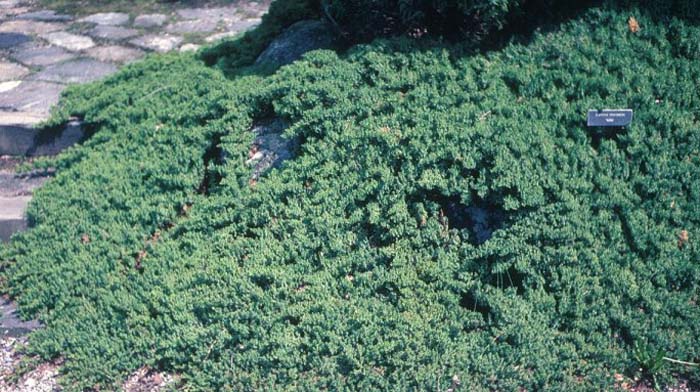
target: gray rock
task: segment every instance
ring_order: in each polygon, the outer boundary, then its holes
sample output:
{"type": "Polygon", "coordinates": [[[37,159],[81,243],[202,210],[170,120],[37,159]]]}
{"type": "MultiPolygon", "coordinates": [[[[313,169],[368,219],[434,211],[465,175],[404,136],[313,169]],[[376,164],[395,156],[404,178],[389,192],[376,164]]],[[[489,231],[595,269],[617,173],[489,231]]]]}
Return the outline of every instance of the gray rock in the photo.
{"type": "Polygon", "coordinates": [[[0,32],[0,49],[8,49],[33,40],[30,36],[24,34],[11,32],[0,32]]]}
{"type": "Polygon", "coordinates": [[[11,57],[17,61],[29,66],[45,66],[69,60],[70,59],[75,58],[75,55],[59,47],[53,46],[42,46],[32,43],[18,46],[17,49],[11,53],[11,57]]]}
{"type": "Polygon", "coordinates": [[[62,83],[82,83],[94,81],[100,79],[117,71],[117,67],[115,65],[91,59],[80,59],[49,66],[37,73],[31,76],[30,79],[35,80],[62,83]]]}
{"type": "Polygon", "coordinates": [[[72,16],[61,14],[57,14],[56,11],[50,10],[41,10],[39,11],[29,12],[17,16],[16,18],[19,19],[33,20],[51,22],[69,21],[72,20],[72,16]]]}
{"type": "Polygon", "coordinates": [[[205,33],[214,31],[217,27],[218,23],[216,20],[210,19],[205,19],[201,20],[191,20],[181,21],[170,24],[166,26],[165,31],[172,33],[179,33],[183,34],[190,33],[205,33]]]}
{"type": "Polygon", "coordinates": [[[28,69],[20,65],[8,62],[4,62],[0,61],[0,82],[2,82],[19,79],[29,73],[28,69]]]}
{"type": "Polygon", "coordinates": [[[107,12],[109,13],[99,13],[95,14],[79,19],[80,23],[81,22],[93,23],[103,25],[121,25],[126,24],[129,20],[129,14],[123,13],[107,12]]]}
{"type": "Polygon", "coordinates": [[[282,120],[276,117],[275,119],[267,120],[254,125],[251,131],[255,134],[255,138],[249,154],[249,158],[245,163],[253,168],[251,179],[256,180],[269,169],[279,167],[283,161],[293,157],[293,152],[298,144],[298,140],[287,139],[282,136],[282,132],[289,126],[282,120]]]}
{"type": "Polygon", "coordinates": [[[241,15],[237,6],[230,6],[228,7],[200,8],[186,8],[177,10],[177,14],[183,19],[194,19],[203,20],[207,19],[217,21],[241,20],[243,16],[241,15]]]}
{"type": "Polygon", "coordinates": [[[144,49],[160,52],[166,52],[175,49],[183,40],[183,38],[179,36],[167,35],[169,34],[162,35],[150,34],[152,35],[147,35],[130,40],[129,42],[134,45],[144,49]]]}
{"type": "Polygon", "coordinates": [[[12,32],[26,34],[43,34],[59,30],[65,28],[64,24],[29,20],[11,20],[0,24],[0,32],[12,32]]]}
{"type": "Polygon", "coordinates": [[[89,37],[69,33],[62,31],[59,31],[41,35],[41,37],[47,40],[51,44],[65,48],[72,51],[80,51],[95,46],[94,41],[89,37]]]}
{"type": "Polygon", "coordinates": [[[88,34],[94,37],[110,40],[120,40],[128,38],[133,37],[139,34],[138,30],[108,25],[96,25],[88,34]]]}
{"type": "Polygon", "coordinates": [[[256,60],[255,65],[270,66],[281,66],[297,60],[305,53],[313,50],[331,48],[335,43],[336,37],[329,25],[323,21],[313,20],[306,20],[295,23],[287,29],[274,40],[270,44],[256,60]]]}
{"type": "Polygon", "coordinates": [[[110,46],[102,46],[91,48],[86,51],[87,55],[101,61],[107,62],[128,63],[137,60],[146,54],[142,51],[137,49],[116,45],[110,46]]]}
{"type": "MultiPolygon", "coordinates": [[[[31,81],[23,81],[20,85],[11,90],[0,93],[0,110],[19,112],[42,113],[47,114],[51,106],[58,102],[59,97],[65,86],[59,84],[31,81]]],[[[2,118],[0,118],[0,125],[3,124],[2,118]]]]}
{"type": "MultiPolygon", "coordinates": [[[[17,338],[41,327],[41,323],[36,320],[22,321],[17,313],[16,305],[7,298],[3,298],[2,302],[0,305],[0,311],[2,315],[0,318],[0,335],[7,337],[17,338]]],[[[3,239],[2,226],[0,222],[0,239],[3,239]]]]}
{"type": "Polygon", "coordinates": [[[164,24],[167,20],[167,16],[163,14],[143,14],[145,15],[140,15],[135,18],[133,25],[137,27],[147,28],[151,28],[160,26],[164,24]]]}

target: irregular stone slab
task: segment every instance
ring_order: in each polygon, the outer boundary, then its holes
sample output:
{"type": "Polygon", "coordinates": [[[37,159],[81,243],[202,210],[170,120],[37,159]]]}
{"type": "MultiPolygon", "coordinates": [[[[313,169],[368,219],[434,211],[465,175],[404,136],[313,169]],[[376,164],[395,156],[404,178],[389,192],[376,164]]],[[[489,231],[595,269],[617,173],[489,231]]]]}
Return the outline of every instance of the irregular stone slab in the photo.
{"type": "Polygon", "coordinates": [[[32,43],[19,46],[11,53],[11,57],[17,61],[29,66],[45,66],[65,61],[76,57],[75,55],[61,48],[54,46],[43,46],[32,43]]]}
{"type": "Polygon", "coordinates": [[[185,8],[177,10],[177,14],[183,19],[194,19],[203,20],[207,19],[217,21],[239,20],[243,18],[238,8],[234,6],[228,7],[202,8],[185,8]]]}
{"type": "Polygon", "coordinates": [[[95,46],[94,41],[89,37],[69,33],[63,31],[59,31],[42,35],[40,36],[52,44],[58,46],[65,48],[72,51],[80,51],[95,46]]]}
{"type": "MultiPolygon", "coordinates": [[[[27,227],[27,223],[25,213],[28,204],[31,199],[31,196],[22,196],[18,197],[0,197],[0,241],[5,242],[16,232],[25,230],[27,227]]],[[[6,309],[2,309],[4,313],[6,309]]]]}
{"type": "Polygon", "coordinates": [[[28,69],[20,65],[8,62],[0,62],[0,82],[15,80],[21,78],[29,73],[28,69]]]}
{"type": "Polygon", "coordinates": [[[0,32],[0,49],[8,49],[30,41],[33,39],[29,36],[24,34],[11,32],[0,32]]]}
{"type": "Polygon", "coordinates": [[[87,50],[86,54],[100,61],[122,63],[128,63],[136,60],[144,56],[146,53],[140,50],[117,45],[105,46],[95,47],[87,50]]]}
{"type": "Polygon", "coordinates": [[[94,81],[100,79],[117,71],[117,67],[115,65],[91,59],[79,59],[63,63],[52,65],[47,67],[41,71],[31,76],[30,79],[50,82],[65,83],[84,83],[94,81]]]}
{"type": "Polygon", "coordinates": [[[95,14],[79,19],[80,23],[81,22],[93,23],[103,25],[122,25],[126,24],[129,20],[129,14],[123,13],[107,12],[109,13],[99,13],[95,14]]]}
{"type": "Polygon", "coordinates": [[[12,20],[0,24],[0,32],[13,32],[25,34],[34,34],[36,35],[56,31],[64,28],[65,26],[61,24],[29,20],[12,20]]]}
{"type": "Polygon", "coordinates": [[[72,16],[62,14],[58,14],[53,10],[39,10],[41,11],[28,12],[17,16],[17,19],[35,20],[39,21],[54,22],[68,21],[72,20],[72,16]]]}
{"type": "Polygon", "coordinates": [[[142,48],[159,52],[166,52],[171,50],[178,46],[183,40],[183,38],[179,36],[167,35],[154,35],[147,35],[133,39],[129,42],[134,45],[142,48]]]}
{"type": "Polygon", "coordinates": [[[133,25],[137,27],[147,28],[151,28],[160,26],[164,24],[167,20],[167,16],[163,14],[143,14],[145,15],[140,15],[135,18],[133,25]]]}
{"type": "MultiPolygon", "coordinates": [[[[51,106],[58,102],[59,97],[65,86],[59,84],[31,81],[25,81],[13,89],[0,94],[0,110],[10,111],[40,113],[47,114],[51,106]]],[[[7,123],[0,120],[0,126],[7,123]]]]}
{"type": "Polygon", "coordinates": [[[89,34],[94,37],[110,40],[120,40],[128,38],[133,37],[139,34],[138,30],[108,25],[98,25],[87,34],[89,34]]]}
{"type": "Polygon", "coordinates": [[[6,92],[11,90],[19,86],[22,82],[23,81],[16,80],[12,81],[0,82],[0,93],[6,92]]]}
{"type": "Polygon", "coordinates": [[[273,66],[281,66],[297,60],[305,53],[312,50],[330,48],[335,44],[336,39],[335,35],[330,27],[327,23],[319,20],[304,20],[294,24],[287,29],[269,45],[257,59],[254,65],[273,66]]]}
{"type": "Polygon", "coordinates": [[[208,19],[201,20],[189,20],[176,22],[165,27],[165,31],[172,33],[204,33],[211,32],[216,30],[218,24],[218,20],[208,19]]]}

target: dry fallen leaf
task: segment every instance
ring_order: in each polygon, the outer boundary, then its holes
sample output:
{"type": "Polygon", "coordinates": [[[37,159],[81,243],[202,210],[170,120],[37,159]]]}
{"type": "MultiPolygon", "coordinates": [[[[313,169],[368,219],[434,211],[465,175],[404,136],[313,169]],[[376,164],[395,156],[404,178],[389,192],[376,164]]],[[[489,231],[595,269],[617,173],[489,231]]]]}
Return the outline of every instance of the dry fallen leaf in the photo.
{"type": "Polygon", "coordinates": [[[636,33],[640,30],[640,26],[638,22],[635,17],[630,17],[628,21],[628,24],[630,32],[635,33],[636,33]]]}
{"type": "Polygon", "coordinates": [[[689,241],[689,234],[687,230],[681,230],[681,231],[678,236],[678,247],[681,248],[689,241]]]}

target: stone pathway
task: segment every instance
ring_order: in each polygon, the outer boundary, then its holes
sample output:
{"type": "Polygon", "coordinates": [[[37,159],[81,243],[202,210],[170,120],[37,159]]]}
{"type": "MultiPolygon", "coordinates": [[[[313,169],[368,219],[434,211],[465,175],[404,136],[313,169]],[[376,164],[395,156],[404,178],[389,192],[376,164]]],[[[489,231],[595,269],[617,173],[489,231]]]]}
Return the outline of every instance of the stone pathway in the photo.
{"type": "Polygon", "coordinates": [[[67,84],[88,82],[100,79],[115,72],[119,66],[138,60],[150,52],[186,51],[198,49],[201,44],[236,35],[257,25],[266,11],[271,0],[237,0],[226,6],[191,8],[177,8],[176,2],[169,13],[135,15],[113,12],[96,13],[79,18],[40,8],[35,0],[0,0],[0,155],[26,155],[32,148],[32,137],[38,124],[47,118],[51,106],[55,104],[67,84]]]}
{"type": "MultiPolygon", "coordinates": [[[[64,128],[56,130],[57,137],[47,141],[45,135],[40,135],[39,124],[48,118],[51,107],[58,102],[61,93],[69,84],[95,81],[116,72],[120,66],[137,60],[152,52],[185,51],[196,50],[203,44],[239,34],[257,25],[272,0],[239,0],[225,6],[202,6],[198,8],[178,8],[176,2],[169,13],[132,15],[124,13],[107,12],[78,17],[40,8],[36,0],[0,0],[0,156],[27,156],[52,155],[81,140],[83,135],[79,123],[73,121],[64,128]]],[[[31,194],[7,195],[6,189],[12,172],[0,171],[0,241],[7,240],[10,234],[25,227],[23,215],[31,194]]],[[[13,177],[11,181],[20,182],[27,179],[13,177]]]]}

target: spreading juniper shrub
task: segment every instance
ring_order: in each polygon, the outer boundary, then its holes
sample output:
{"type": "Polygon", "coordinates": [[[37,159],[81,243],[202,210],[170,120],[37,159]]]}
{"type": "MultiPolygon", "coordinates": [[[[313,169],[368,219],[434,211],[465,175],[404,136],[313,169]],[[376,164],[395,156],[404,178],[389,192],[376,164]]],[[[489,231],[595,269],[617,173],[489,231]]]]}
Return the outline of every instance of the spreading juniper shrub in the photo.
{"type": "MultiPolygon", "coordinates": [[[[488,54],[463,56],[461,46],[424,46],[409,40],[384,40],[356,47],[344,55],[319,50],[267,77],[224,75],[186,55],[157,56],[132,65],[103,82],[71,89],[56,118],[79,114],[98,129],[92,138],[48,163],[60,170],[36,195],[28,212],[35,226],[2,249],[4,290],[17,298],[23,315],[40,317],[47,327],[33,334],[29,351],[46,359],[64,357],[64,386],[69,390],[114,389],[126,375],[144,364],[180,375],[185,388],[197,390],[447,390],[458,377],[464,390],[609,390],[615,388],[616,372],[632,378],[640,367],[639,341],[652,352],[691,362],[700,360],[699,260],[700,198],[699,66],[686,49],[699,27],[679,17],[670,26],[635,8],[618,12],[598,7],[552,31],[535,34],[528,44],[512,44],[488,54]],[[295,157],[250,182],[253,167],[246,163],[254,136],[250,129],[258,119],[273,116],[286,120],[286,136],[300,141],[295,157]],[[588,108],[629,107],[635,110],[634,122],[622,132],[594,143],[584,118],[588,108]],[[486,206],[502,215],[488,237],[477,241],[469,220],[459,216],[470,206],[486,206]],[[206,192],[198,191],[206,172],[217,174],[206,192]],[[215,147],[225,159],[204,159],[215,147]],[[630,14],[640,23],[638,31],[629,31],[630,14]]],[[[657,379],[670,384],[679,378],[698,383],[696,369],[670,363],[657,379]]]]}

